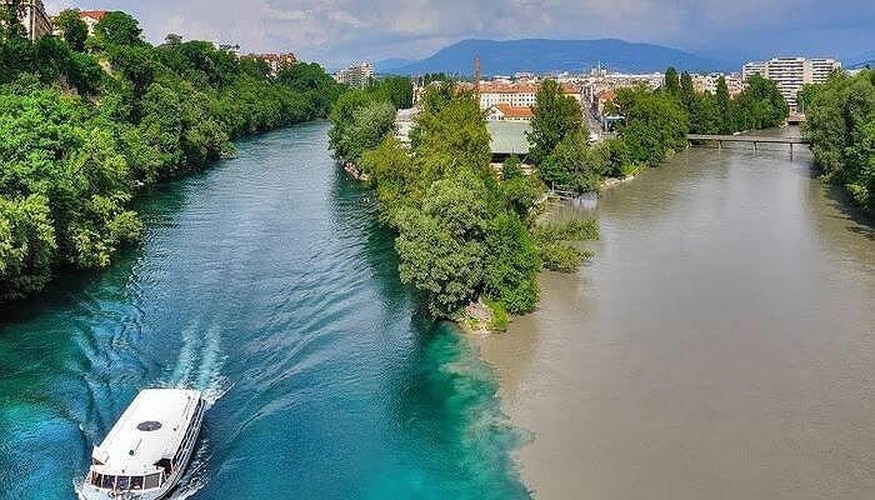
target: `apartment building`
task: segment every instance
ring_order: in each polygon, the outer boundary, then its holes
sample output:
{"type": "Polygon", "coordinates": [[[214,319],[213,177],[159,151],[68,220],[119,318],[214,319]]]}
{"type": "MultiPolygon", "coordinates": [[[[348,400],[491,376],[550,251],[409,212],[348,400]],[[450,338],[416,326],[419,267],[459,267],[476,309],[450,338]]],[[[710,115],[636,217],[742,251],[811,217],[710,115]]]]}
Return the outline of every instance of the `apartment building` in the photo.
{"type": "Polygon", "coordinates": [[[841,69],[841,63],[835,59],[823,58],[808,59],[803,57],[778,57],[765,61],[749,62],[742,67],[742,77],[746,81],[755,74],[774,81],[791,110],[797,110],[797,94],[804,84],[821,83],[826,80],[832,71],[841,69]]]}
{"type": "Polygon", "coordinates": [[[365,61],[361,63],[352,65],[346,69],[335,73],[334,77],[337,82],[358,88],[363,88],[369,84],[373,79],[375,74],[374,68],[370,62],[365,61]]]}
{"type": "MultiPolygon", "coordinates": [[[[541,84],[534,83],[481,82],[479,86],[480,108],[486,110],[500,104],[505,104],[512,108],[527,108],[535,105],[537,93],[541,84]]],[[[581,92],[576,86],[569,84],[561,84],[563,94],[581,102],[581,92]]]]}
{"type": "Polygon", "coordinates": [[[297,61],[296,55],[290,52],[289,53],[279,54],[275,53],[253,54],[249,54],[247,57],[263,61],[268,65],[270,74],[272,76],[276,76],[281,69],[293,66],[297,61]]]}

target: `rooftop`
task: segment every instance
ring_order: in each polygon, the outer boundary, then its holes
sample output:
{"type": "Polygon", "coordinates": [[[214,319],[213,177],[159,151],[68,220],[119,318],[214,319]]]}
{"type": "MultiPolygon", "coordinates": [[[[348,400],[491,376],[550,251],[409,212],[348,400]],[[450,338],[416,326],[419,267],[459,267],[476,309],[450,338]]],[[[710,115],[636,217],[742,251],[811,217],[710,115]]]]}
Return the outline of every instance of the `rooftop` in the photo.
{"type": "Polygon", "coordinates": [[[109,11],[105,10],[84,10],[79,12],[79,18],[87,17],[99,21],[103,19],[107,15],[109,11]]]}
{"type": "Polygon", "coordinates": [[[530,129],[530,123],[526,122],[512,121],[492,121],[487,123],[487,127],[491,137],[491,150],[493,154],[511,154],[524,155],[528,154],[530,147],[526,134],[530,129]]]}
{"type": "Polygon", "coordinates": [[[92,456],[104,465],[94,467],[98,472],[113,475],[144,475],[158,471],[154,464],[163,458],[172,458],[179,447],[200,399],[200,392],[191,390],[169,389],[148,389],[140,392],[120,417],[101,444],[95,448],[92,456]]]}
{"type": "Polygon", "coordinates": [[[531,119],[534,115],[532,108],[528,106],[515,107],[505,103],[500,103],[494,106],[500,110],[505,117],[510,118],[531,119]]]}

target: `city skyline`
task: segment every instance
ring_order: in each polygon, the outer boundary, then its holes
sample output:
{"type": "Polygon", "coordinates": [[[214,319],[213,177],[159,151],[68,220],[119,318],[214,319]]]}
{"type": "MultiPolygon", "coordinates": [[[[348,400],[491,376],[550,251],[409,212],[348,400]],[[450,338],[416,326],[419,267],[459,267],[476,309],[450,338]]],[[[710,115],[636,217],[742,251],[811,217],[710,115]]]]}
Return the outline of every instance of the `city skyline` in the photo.
{"type": "Polygon", "coordinates": [[[487,1],[475,6],[463,1],[327,0],[314,7],[312,2],[289,0],[243,2],[192,0],[138,2],[131,0],[47,0],[46,7],[52,14],[65,7],[125,10],[140,19],[147,39],[158,44],[168,32],[178,33],[185,37],[239,43],[246,52],[293,50],[304,59],[319,61],[335,69],[365,59],[375,62],[392,58],[421,59],[448,45],[467,38],[502,39],[534,38],[577,39],[615,38],[663,45],[733,63],[779,55],[832,56],[850,62],[875,48],[875,35],[867,24],[875,15],[875,5],[843,0],[831,1],[827,11],[822,0],[798,0],[765,5],[755,0],[741,0],[734,2],[679,0],[568,1],[524,0],[487,1]]]}

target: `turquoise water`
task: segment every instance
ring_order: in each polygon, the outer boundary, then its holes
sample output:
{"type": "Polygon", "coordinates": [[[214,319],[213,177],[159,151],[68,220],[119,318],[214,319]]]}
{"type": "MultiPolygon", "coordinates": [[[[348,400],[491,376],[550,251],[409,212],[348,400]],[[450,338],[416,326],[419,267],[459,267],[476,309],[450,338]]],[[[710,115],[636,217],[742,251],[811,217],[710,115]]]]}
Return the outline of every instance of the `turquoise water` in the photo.
{"type": "Polygon", "coordinates": [[[154,386],[190,387],[205,390],[211,402],[197,453],[177,496],[204,499],[295,498],[423,498],[528,498],[509,455],[524,437],[509,426],[499,409],[494,378],[464,337],[450,325],[430,322],[408,289],[399,284],[391,234],[376,223],[373,196],[340,173],[326,152],[326,123],[316,123],[266,135],[238,143],[238,156],[200,174],[153,191],[139,207],[149,227],[142,245],[125,253],[104,273],[66,276],[42,296],[0,311],[0,495],[4,498],[73,498],[75,482],[84,477],[92,445],[100,441],[139,389],[154,386]]]}

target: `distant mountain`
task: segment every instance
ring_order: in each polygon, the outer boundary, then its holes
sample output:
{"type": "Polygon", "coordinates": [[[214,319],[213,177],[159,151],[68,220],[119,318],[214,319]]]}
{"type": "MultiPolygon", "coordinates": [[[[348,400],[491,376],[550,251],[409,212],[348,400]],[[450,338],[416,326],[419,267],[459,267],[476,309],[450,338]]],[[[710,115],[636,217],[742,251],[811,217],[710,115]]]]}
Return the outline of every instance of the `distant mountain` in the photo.
{"type": "Polygon", "coordinates": [[[375,71],[378,73],[391,73],[403,67],[413,63],[415,61],[410,59],[394,58],[378,61],[375,65],[375,71]]]}
{"type": "Polygon", "coordinates": [[[629,72],[648,72],[663,71],[670,65],[684,71],[738,70],[730,64],[679,50],[657,45],[628,42],[616,39],[574,40],[523,39],[508,41],[476,40],[465,40],[442,49],[430,57],[398,67],[393,72],[413,75],[431,72],[440,72],[470,75],[473,71],[473,60],[476,54],[480,56],[483,75],[511,75],[517,72],[579,72],[587,70],[599,64],[611,70],[629,72]]]}
{"type": "Polygon", "coordinates": [[[867,65],[870,67],[875,68],[875,50],[865,53],[853,59],[849,67],[851,69],[857,69],[866,67],[867,65]]]}

